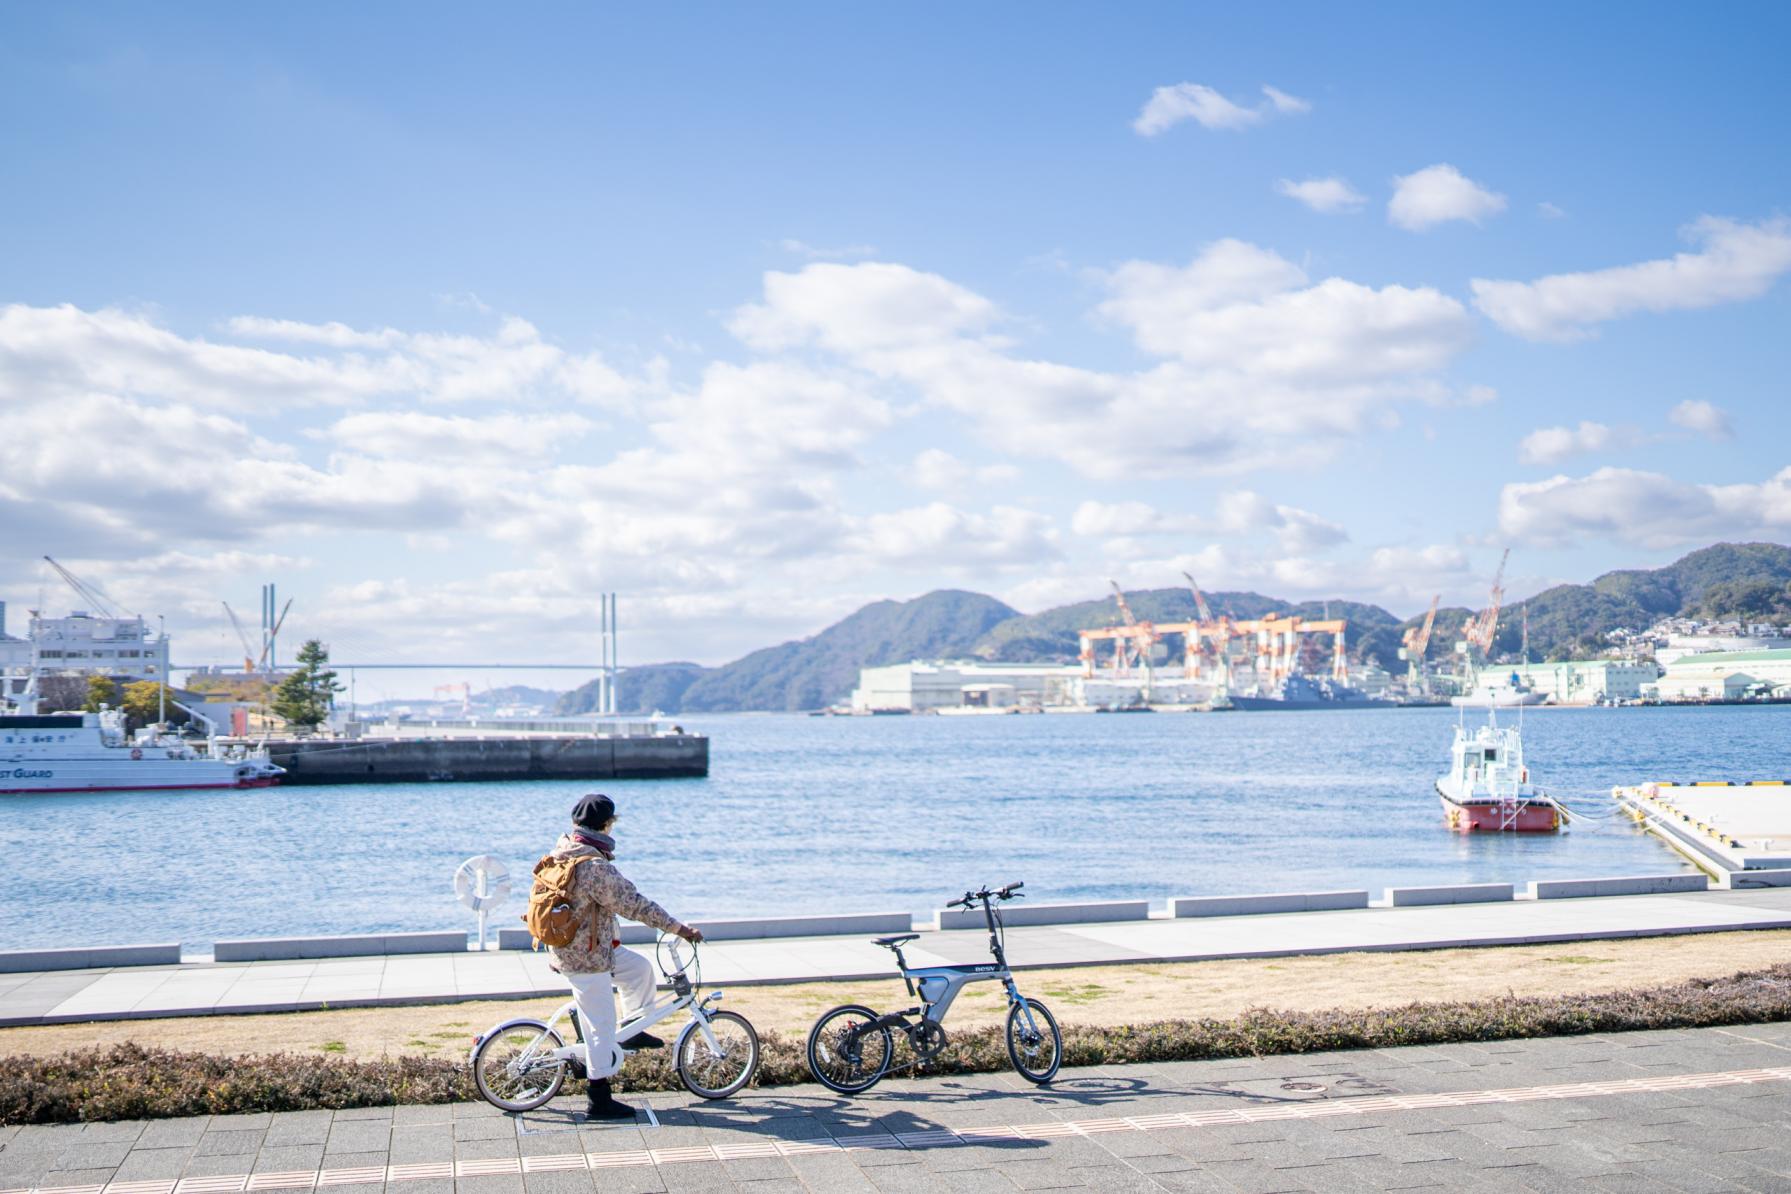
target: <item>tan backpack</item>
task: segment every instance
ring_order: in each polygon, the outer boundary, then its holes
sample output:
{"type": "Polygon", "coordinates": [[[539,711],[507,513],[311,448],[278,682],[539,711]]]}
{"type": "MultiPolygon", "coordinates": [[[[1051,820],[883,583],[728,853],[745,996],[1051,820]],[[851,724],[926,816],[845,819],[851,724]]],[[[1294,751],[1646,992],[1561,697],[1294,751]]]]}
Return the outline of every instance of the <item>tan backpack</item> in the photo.
{"type": "MultiPolygon", "coordinates": [[[[591,860],[593,856],[559,857],[550,854],[540,859],[534,868],[534,880],[527,909],[522,918],[536,942],[549,947],[561,948],[572,945],[579,927],[573,914],[573,898],[578,864],[591,860]]],[[[595,915],[590,925],[594,949],[595,915]]]]}

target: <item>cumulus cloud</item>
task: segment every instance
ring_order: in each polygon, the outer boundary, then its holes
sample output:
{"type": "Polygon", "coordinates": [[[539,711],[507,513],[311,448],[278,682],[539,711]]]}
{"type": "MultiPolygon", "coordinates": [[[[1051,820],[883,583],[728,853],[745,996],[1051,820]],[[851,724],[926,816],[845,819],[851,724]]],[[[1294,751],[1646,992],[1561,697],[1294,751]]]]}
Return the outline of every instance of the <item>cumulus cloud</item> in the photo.
{"type": "Polygon", "coordinates": [[[1272,252],[1234,240],[1208,245],[1187,267],[1130,261],[1109,274],[1102,316],[1131,330],[1140,347],[1169,361],[1139,373],[1109,373],[1022,356],[992,331],[1003,319],[994,303],[943,277],[889,264],[821,265],[766,276],[764,300],[739,309],[730,325],[746,343],[763,351],[823,349],[874,375],[911,384],[931,403],[965,414],[1003,451],[1054,457],[1096,477],[1180,471],[1222,473],[1320,458],[1342,440],[1394,419],[1401,402],[1445,400],[1447,393],[1433,375],[1471,340],[1472,325],[1460,303],[1430,288],[1369,287],[1333,277],[1311,285],[1301,269],[1272,252]]]}
{"type": "Polygon", "coordinates": [[[1791,265],[1791,221],[1781,218],[1751,224],[1704,215],[1684,232],[1699,249],[1668,258],[1594,271],[1551,275],[1529,282],[1475,279],[1471,283],[1475,306],[1506,331],[1536,341],[1570,341],[1590,335],[1593,325],[1635,313],[1695,309],[1760,297],[1791,265]]]}
{"type": "Polygon", "coordinates": [[[854,244],[831,247],[816,246],[795,238],[784,238],[778,242],[778,247],[784,251],[811,260],[843,260],[875,256],[877,252],[875,246],[864,244],[854,244]]]}
{"type": "Polygon", "coordinates": [[[1249,489],[1221,493],[1212,516],[1163,512],[1143,501],[1104,502],[1090,499],[1079,504],[1072,517],[1071,528],[1076,534],[1107,539],[1197,535],[1274,536],[1284,553],[1305,554],[1346,542],[1349,537],[1343,526],[1306,510],[1272,501],[1249,489]]]}
{"type": "Polygon", "coordinates": [[[1669,412],[1668,419],[1675,426],[1704,435],[1714,440],[1725,440],[1731,438],[1733,433],[1729,417],[1725,411],[1706,400],[1686,400],[1678,404],[1669,412]]]}
{"type": "Polygon", "coordinates": [[[1483,219],[1502,212],[1507,206],[1507,198],[1466,177],[1453,165],[1440,163],[1394,179],[1394,191],[1387,208],[1389,223],[1413,231],[1423,231],[1439,223],[1459,220],[1477,224],[1483,219]]]}
{"type": "Polygon", "coordinates": [[[926,562],[938,565],[1008,565],[1037,563],[1060,555],[1057,538],[1046,515],[1012,506],[995,506],[986,514],[963,510],[939,501],[922,506],[885,513],[878,513],[859,519],[848,546],[878,563],[926,562]]]}
{"type": "Polygon", "coordinates": [[[1606,539],[1658,550],[1709,540],[1781,536],[1791,530],[1791,467],[1762,482],[1721,485],[1686,483],[1658,473],[1607,467],[1583,477],[1556,476],[1540,482],[1507,484],[1500,493],[1499,530],[1512,541],[1559,547],[1586,538],[1606,539]]]}
{"type": "Polygon", "coordinates": [[[1312,105],[1307,101],[1266,85],[1262,89],[1265,100],[1249,106],[1232,101],[1213,88],[1200,84],[1184,82],[1156,88],[1133,122],[1133,129],[1142,136],[1155,136],[1185,121],[1191,120],[1211,130],[1240,130],[1259,123],[1275,114],[1297,114],[1309,111],[1312,105]]]}
{"type": "Polygon", "coordinates": [[[1275,188],[1278,193],[1297,200],[1317,212],[1324,213],[1352,212],[1360,209],[1366,202],[1366,197],[1355,190],[1346,180],[1334,176],[1308,179],[1298,182],[1283,178],[1277,181],[1275,188]]]}
{"type": "Polygon", "coordinates": [[[1013,465],[997,464],[974,466],[940,448],[928,448],[917,454],[909,467],[909,476],[912,483],[921,488],[942,491],[960,490],[975,484],[997,484],[1015,481],[1021,474],[1013,465]]]}
{"type": "Polygon", "coordinates": [[[1540,428],[1526,435],[1519,445],[1519,460],[1527,464],[1551,464],[1574,456],[1626,448],[1637,444],[1642,438],[1640,431],[1632,427],[1614,427],[1594,421],[1582,421],[1575,427],[1557,426],[1540,428]]]}
{"type": "Polygon", "coordinates": [[[577,414],[542,415],[507,413],[478,417],[437,415],[414,411],[360,412],[341,418],[319,434],[344,450],[375,456],[457,461],[551,457],[595,428],[596,424],[577,414]]]}

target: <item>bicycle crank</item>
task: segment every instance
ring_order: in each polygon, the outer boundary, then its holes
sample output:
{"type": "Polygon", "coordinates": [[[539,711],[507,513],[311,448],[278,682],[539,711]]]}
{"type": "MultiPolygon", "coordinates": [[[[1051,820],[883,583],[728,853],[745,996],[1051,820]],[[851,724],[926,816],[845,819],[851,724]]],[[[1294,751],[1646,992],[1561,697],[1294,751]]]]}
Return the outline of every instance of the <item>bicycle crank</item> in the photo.
{"type": "Polygon", "coordinates": [[[947,1034],[941,1024],[934,1020],[924,1019],[908,1027],[906,1033],[909,1044],[917,1059],[923,1062],[932,1060],[945,1050],[949,1042],[947,1034]]]}

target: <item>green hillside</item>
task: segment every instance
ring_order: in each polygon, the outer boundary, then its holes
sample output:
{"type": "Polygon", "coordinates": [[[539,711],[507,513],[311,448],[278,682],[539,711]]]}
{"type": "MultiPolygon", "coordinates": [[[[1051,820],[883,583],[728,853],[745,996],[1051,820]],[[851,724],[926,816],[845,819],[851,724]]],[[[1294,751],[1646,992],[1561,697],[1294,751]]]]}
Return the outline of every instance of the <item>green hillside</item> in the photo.
{"type": "MultiPolygon", "coordinates": [[[[718,668],[674,662],[629,668],[619,686],[623,713],[814,710],[847,699],[860,668],[921,658],[974,657],[1000,662],[1071,661],[1078,655],[1078,629],[1120,623],[1118,605],[1110,596],[1025,615],[986,595],[946,589],[906,602],[878,601],[809,638],[762,649],[718,668]]],[[[1605,634],[1622,626],[1640,630],[1668,616],[1730,618],[1791,624],[1791,549],[1778,544],[1714,544],[1659,569],[1609,572],[1589,584],[1557,586],[1506,608],[1495,641],[1495,654],[1515,659],[1520,649],[1523,615],[1528,610],[1530,656],[1538,660],[1595,654],[1606,646],[1605,634]]],[[[1251,592],[1208,593],[1214,612],[1253,619],[1269,613],[1348,619],[1350,656],[1403,672],[1398,654],[1403,630],[1420,624],[1421,616],[1401,621],[1379,606],[1344,600],[1291,603],[1251,592]]],[[[1195,607],[1188,589],[1177,587],[1126,593],[1136,617],[1157,623],[1191,620],[1195,607]]],[[[1427,657],[1434,663],[1448,657],[1471,610],[1457,607],[1440,609],[1427,657]]],[[[587,712],[596,703],[594,682],[561,697],[560,713],[587,712]]]]}
{"type": "MultiPolygon", "coordinates": [[[[887,600],[871,603],[813,637],[762,649],[726,665],[708,669],[689,664],[655,665],[625,671],[618,688],[622,712],[789,711],[816,709],[847,699],[862,667],[933,657],[963,655],[990,627],[1016,616],[1016,611],[991,597],[963,591],[940,590],[906,602],[887,600]]],[[[588,711],[595,703],[595,682],[568,693],[560,702],[561,713],[588,711]]]]}

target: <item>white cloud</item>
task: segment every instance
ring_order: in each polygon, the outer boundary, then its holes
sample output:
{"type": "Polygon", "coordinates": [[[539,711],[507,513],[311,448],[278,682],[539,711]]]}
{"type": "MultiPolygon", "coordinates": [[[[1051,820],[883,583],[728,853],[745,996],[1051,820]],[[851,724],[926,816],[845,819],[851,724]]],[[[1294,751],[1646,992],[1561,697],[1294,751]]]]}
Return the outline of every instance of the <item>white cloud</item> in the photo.
{"type": "Polygon", "coordinates": [[[1201,84],[1183,83],[1156,88],[1131,125],[1142,136],[1155,136],[1184,121],[1193,120],[1209,130],[1239,130],[1259,123],[1272,114],[1298,114],[1311,110],[1310,102],[1265,85],[1262,89],[1266,99],[1253,107],[1238,104],[1212,88],[1201,84]]]}
{"type": "Polygon", "coordinates": [[[578,414],[530,415],[507,413],[478,417],[436,415],[413,411],[360,412],[341,418],[320,433],[343,450],[372,456],[462,461],[496,458],[512,461],[519,457],[550,458],[597,426],[578,414]]]}
{"type": "Polygon", "coordinates": [[[1334,177],[1306,179],[1298,183],[1286,178],[1277,181],[1275,188],[1278,193],[1296,199],[1313,210],[1322,213],[1352,212],[1360,209],[1366,202],[1366,197],[1359,193],[1345,179],[1334,177]]]}
{"type": "Polygon", "coordinates": [[[1543,218],[1552,220],[1565,218],[1567,213],[1553,202],[1543,201],[1537,204],[1538,214],[1543,218]]]}
{"type": "Polygon", "coordinates": [[[1750,224],[1705,215],[1686,230],[1687,237],[1701,248],[1672,257],[1595,271],[1552,275],[1529,282],[1473,279],[1474,305],[1506,331],[1533,340],[1569,341],[1590,335],[1591,325],[1643,311],[1658,312],[1699,308],[1760,297],[1791,265],[1791,221],[1781,218],[1750,224]]]}
{"type": "Polygon", "coordinates": [[[1682,482],[1660,474],[1607,466],[1583,477],[1557,476],[1540,482],[1507,484],[1500,493],[1499,530],[1511,540],[1545,546],[1563,546],[1586,538],[1612,540],[1655,550],[1714,540],[1782,536],[1791,530],[1791,467],[1758,484],[1709,485],[1682,482]]]}
{"type": "Polygon", "coordinates": [[[1053,457],[1090,476],[1228,472],[1312,463],[1351,437],[1394,420],[1401,402],[1447,400],[1448,392],[1433,375],[1471,340],[1472,325],[1460,303],[1429,288],[1371,288],[1333,277],[1309,286],[1303,270],[1273,253],[1238,241],[1220,241],[1184,268],[1132,261],[1111,273],[1102,315],[1131,329],[1146,352],[1179,358],[1138,373],[1108,373],[1021,356],[988,331],[1003,320],[994,303],[940,276],[886,264],[820,265],[766,276],[764,301],[740,308],[730,325],[748,344],[767,352],[819,347],[880,378],[909,383],[930,403],[962,413],[1004,452],[1053,457]]]}
{"type": "Polygon", "coordinates": [[[974,466],[940,448],[928,448],[917,454],[909,468],[909,476],[912,483],[923,489],[946,491],[960,490],[975,484],[1003,484],[1019,480],[1019,470],[1012,465],[1000,464],[974,466]]]}
{"type": "Polygon", "coordinates": [[[784,238],[778,242],[778,247],[784,251],[812,260],[842,260],[874,256],[877,252],[875,246],[864,244],[854,244],[835,247],[819,247],[795,238],[784,238]]]}
{"type": "Polygon", "coordinates": [[[924,563],[939,565],[976,565],[989,567],[1032,564],[1061,555],[1049,518],[1036,512],[1009,506],[995,506],[987,515],[966,511],[941,502],[861,518],[849,546],[880,564],[924,563]]]}
{"type": "Polygon", "coordinates": [[[1594,421],[1582,421],[1575,427],[1556,426],[1540,428],[1526,435],[1519,445],[1518,454],[1520,461],[1527,464],[1551,464],[1573,456],[1627,448],[1641,441],[1640,431],[1631,427],[1613,427],[1594,421]]]}
{"type": "Polygon", "coordinates": [[[1213,516],[1165,513],[1144,502],[1133,500],[1109,503],[1090,499],[1079,504],[1072,517],[1071,528],[1076,534],[1105,539],[1200,535],[1237,535],[1257,539],[1272,533],[1285,553],[1308,554],[1349,540],[1345,528],[1312,512],[1272,501],[1253,491],[1241,490],[1220,494],[1213,516]]]}
{"type": "Polygon", "coordinates": [[[1457,168],[1447,163],[1440,163],[1394,179],[1394,192],[1387,205],[1389,223],[1413,231],[1422,231],[1439,223],[1459,220],[1479,224],[1482,219],[1502,212],[1508,204],[1505,197],[1463,176],[1457,168]]]}
{"type": "Polygon", "coordinates": [[[1674,425],[1706,436],[1714,440],[1726,440],[1732,437],[1733,433],[1729,417],[1725,411],[1706,400],[1686,400],[1678,404],[1669,412],[1668,419],[1674,425]]]}

